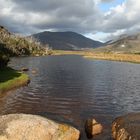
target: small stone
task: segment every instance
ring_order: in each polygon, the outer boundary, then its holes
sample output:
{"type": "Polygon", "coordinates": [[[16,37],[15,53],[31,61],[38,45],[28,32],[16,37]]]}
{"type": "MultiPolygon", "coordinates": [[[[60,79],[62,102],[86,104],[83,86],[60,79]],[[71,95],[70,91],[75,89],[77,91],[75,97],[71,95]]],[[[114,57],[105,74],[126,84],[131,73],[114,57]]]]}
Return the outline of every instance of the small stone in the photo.
{"type": "Polygon", "coordinates": [[[85,130],[87,134],[87,137],[90,138],[91,138],[95,135],[102,133],[103,129],[103,126],[94,119],[88,119],[86,122],[85,126],[85,130]]]}

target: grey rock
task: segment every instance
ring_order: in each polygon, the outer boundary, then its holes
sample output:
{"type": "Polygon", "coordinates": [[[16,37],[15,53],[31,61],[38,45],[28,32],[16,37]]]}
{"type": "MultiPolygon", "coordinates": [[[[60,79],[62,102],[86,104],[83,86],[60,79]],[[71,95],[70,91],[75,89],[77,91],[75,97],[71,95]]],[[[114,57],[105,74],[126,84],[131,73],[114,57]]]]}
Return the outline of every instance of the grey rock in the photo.
{"type": "Polygon", "coordinates": [[[8,114],[10,115],[6,115],[0,116],[0,140],[78,140],[79,138],[80,132],[76,129],[72,127],[65,124],[60,124],[46,118],[39,116],[35,115],[19,114],[8,114]]]}

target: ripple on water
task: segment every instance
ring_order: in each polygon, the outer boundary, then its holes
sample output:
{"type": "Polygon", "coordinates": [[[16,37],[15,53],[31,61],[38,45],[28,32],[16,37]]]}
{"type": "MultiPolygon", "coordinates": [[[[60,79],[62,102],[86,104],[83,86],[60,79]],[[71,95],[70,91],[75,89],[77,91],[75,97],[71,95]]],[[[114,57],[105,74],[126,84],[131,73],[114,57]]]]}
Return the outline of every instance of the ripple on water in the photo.
{"type": "Polygon", "coordinates": [[[94,61],[85,59],[79,56],[49,56],[47,57],[32,57],[14,58],[11,63],[12,67],[19,68],[24,66],[28,67],[30,71],[26,73],[28,73],[31,79],[31,83],[27,87],[21,88],[0,98],[0,113],[3,114],[20,112],[25,113],[41,114],[41,115],[49,117],[56,120],[72,124],[73,125],[80,129],[82,133],[81,140],[85,140],[87,139],[84,132],[84,123],[87,118],[93,117],[98,119],[104,126],[105,130],[103,134],[94,138],[94,140],[102,140],[103,136],[106,140],[110,140],[110,126],[113,119],[117,116],[126,113],[135,111],[139,111],[140,107],[140,65],[128,63],[124,63],[107,61],[94,61]],[[35,69],[37,70],[37,74],[35,75],[30,72],[35,69]]]}

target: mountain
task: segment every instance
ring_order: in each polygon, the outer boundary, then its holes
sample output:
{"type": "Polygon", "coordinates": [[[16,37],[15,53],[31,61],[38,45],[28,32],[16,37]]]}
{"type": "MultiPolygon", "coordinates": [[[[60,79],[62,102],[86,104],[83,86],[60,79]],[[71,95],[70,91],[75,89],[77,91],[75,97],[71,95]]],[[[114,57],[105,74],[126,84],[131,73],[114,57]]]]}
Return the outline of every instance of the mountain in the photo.
{"type": "Polygon", "coordinates": [[[52,49],[63,50],[77,50],[91,48],[96,48],[103,45],[104,44],[98,41],[95,41],[85,37],[85,36],[82,35],[77,33],[68,31],[66,32],[50,32],[46,31],[44,32],[39,33],[32,35],[32,36],[42,43],[45,44],[49,44],[49,45],[52,49]]]}
{"type": "Polygon", "coordinates": [[[109,52],[124,53],[140,53],[140,33],[136,33],[138,34],[128,35],[122,35],[115,40],[111,40],[106,43],[106,45],[97,49],[95,49],[95,51],[104,52],[109,52]]]}

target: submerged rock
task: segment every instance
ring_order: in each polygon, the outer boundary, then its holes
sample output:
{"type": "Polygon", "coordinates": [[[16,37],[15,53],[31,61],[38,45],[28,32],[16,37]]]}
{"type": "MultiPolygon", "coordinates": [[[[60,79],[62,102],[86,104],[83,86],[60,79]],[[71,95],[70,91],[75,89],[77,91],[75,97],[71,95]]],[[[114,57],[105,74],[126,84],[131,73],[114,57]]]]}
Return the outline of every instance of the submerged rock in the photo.
{"type": "Polygon", "coordinates": [[[94,119],[88,119],[86,122],[85,126],[85,130],[87,134],[87,137],[90,138],[91,138],[95,135],[102,133],[103,129],[103,126],[94,119]]]}
{"type": "Polygon", "coordinates": [[[25,67],[23,67],[22,66],[21,71],[29,71],[29,69],[25,67]]]}
{"type": "Polygon", "coordinates": [[[79,138],[80,132],[76,129],[70,126],[64,124],[60,124],[53,121],[40,116],[35,115],[19,114],[8,114],[10,115],[6,115],[0,116],[0,140],[78,140],[79,138]]]}
{"type": "Polygon", "coordinates": [[[139,140],[140,138],[140,113],[134,113],[130,114],[116,118],[113,123],[112,126],[112,135],[115,140],[139,140]]]}
{"type": "Polygon", "coordinates": [[[37,70],[32,70],[32,74],[36,74],[37,72],[37,70]]]}

